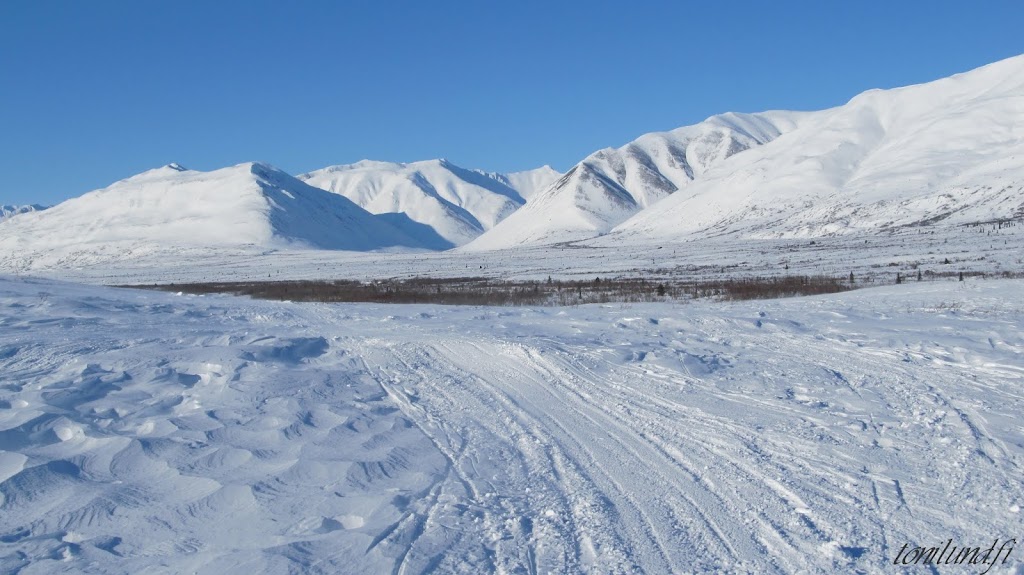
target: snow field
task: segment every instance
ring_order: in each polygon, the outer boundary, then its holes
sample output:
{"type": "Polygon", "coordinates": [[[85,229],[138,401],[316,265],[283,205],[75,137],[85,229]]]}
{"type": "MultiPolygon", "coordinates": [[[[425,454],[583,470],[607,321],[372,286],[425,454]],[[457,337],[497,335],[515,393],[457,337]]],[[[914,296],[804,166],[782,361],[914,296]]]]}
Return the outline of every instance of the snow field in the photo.
{"type": "Polygon", "coordinates": [[[591,243],[530,247],[509,251],[468,253],[457,250],[439,253],[363,253],[315,250],[168,249],[135,253],[124,259],[124,252],[73,254],[54,250],[44,256],[19,253],[0,253],[0,269],[67,280],[114,285],[189,282],[310,279],[373,280],[422,276],[435,278],[477,276],[496,278],[545,280],[549,275],[557,279],[591,281],[596,277],[620,276],[681,282],[719,280],[753,276],[820,275],[845,278],[852,271],[860,283],[894,283],[897,271],[906,279],[921,271],[927,280],[935,273],[980,272],[987,274],[1020,273],[1024,268],[1024,224],[977,226],[934,225],[927,228],[901,228],[890,233],[795,239],[748,239],[732,237],[686,238],[660,243],[629,243],[602,238],[591,243]]]}
{"type": "Polygon", "coordinates": [[[903,543],[930,545],[949,538],[975,544],[1020,535],[1022,501],[1024,337],[1024,286],[1018,281],[921,283],[815,297],[761,302],[583,306],[576,308],[478,308],[275,303],[218,296],[197,297],[0,278],[0,572],[308,572],[480,573],[847,572],[885,573],[903,543]]]}

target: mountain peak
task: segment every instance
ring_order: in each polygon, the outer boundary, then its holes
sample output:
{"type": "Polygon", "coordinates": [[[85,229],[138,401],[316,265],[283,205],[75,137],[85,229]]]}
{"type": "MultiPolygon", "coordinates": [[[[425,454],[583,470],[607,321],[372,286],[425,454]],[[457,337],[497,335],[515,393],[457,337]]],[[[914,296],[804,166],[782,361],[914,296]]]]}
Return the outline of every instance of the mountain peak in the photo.
{"type": "Polygon", "coordinates": [[[364,251],[382,249],[451,247],[429,231],[371,214],[344,197],[312,187],[266,163],[250,162],[207,172],[176,170],[167,166],[116,182],[109,186],[66,201],[29,219],[17,216],[0,226],[0,253],[26,253],[27,261],[52,262],[68,256],[77,261],[99,261],[135,250],[177,250],[183,247],[246,249],[290,248],[364,251]]]}
{"type": "Polygon", "coordinates": [[[268,163],[260,161],[248,162],[238,165],[239,168],[246,169],[252,174],[264,179],[279,179],[282,177],[293,178],[289,174],[268,163]]]}

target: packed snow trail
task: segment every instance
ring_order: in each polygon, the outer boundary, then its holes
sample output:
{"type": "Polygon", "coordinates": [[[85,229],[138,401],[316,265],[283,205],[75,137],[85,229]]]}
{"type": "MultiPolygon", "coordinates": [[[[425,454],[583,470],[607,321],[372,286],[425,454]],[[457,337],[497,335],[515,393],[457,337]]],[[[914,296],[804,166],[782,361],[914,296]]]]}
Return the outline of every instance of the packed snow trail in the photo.
{"type": "MultiPolygon", "coordinates": [[[[372,346],[361,353],[379,366],[387,389],[425,433],[461,447],[446,454],[470,494],[519,494],[524,503],[503,505],[499,516],[485,521],[485,538],[509,542],[510,554],[527,553],[518,563],[532,565],[554,551],[542,567],[554,572],[596,569],[611,572],[765,571],[794,572],[819,566],[852,567],[870,550],[879,559],[894,553],[890,541],[918,541],[907,525],[919,516],[937,524],[929,540],[985,530],[949,522],[947,506],[909,504],[902,485],[917,483],[913,474],[887,472],[899,459],[895,429],[926,415],[926,426],[942,431],[940,438],[914,437],[911,457],[932,463],[922,468],[940,478],[939,485],[912,488],[911,500],[947,502],[957,508],[971,503],[973,489],[991,489],[1005,496],[1020,496],[1020,454],[1006,460],[1005,444],[977,431],[978,413],[937,391],[934,380],[917,376],[905,357],[866,349],[857,362],[840,359],[853,346],[826,337],[806,339],[807,329],[797,323],[766,320],[701,321],[706,331],[735,334],[715,345],[701,336],[683,336],[691,345],[664,341],[665,320],[639,318],[616,326],[632,332],[624,345],[594,350],[587,339],[578,348],[555,341],[532,343],[462,340],[407,342],[386,347],[372,346]],[[770,395],[737,383],[746,369],[774,384],[770,395]],[[1004,469],[977,484],[970,470],[989,471],[998,458],[1004,469]],[[874,413],[874,407],[903,403],[904,422],[895,414],[874,413]],[[481,463],[503,465],[497,474],[480,473],[481,463]],[[760,350],[757,360],[745,359],[743,349],[760,350]],[[815,382],[813,386],[791,386],[792,381],[815,382]],[[865,516],[851,525],[852,513],[865,516]]],[[[668,325],[678,335],[691,332],[695,325],[668,325]]],[[[1006,396],[1020,405],[1019,389],[1006,396]]]]}
{"type": "MultiPolygon", "coordinates": [[[[903,544],[932,546],[948,540],[987,547],[994,538],[1021,538],[1024,464],[1024,328],[1024,284],[1017,281],[913,284],[818,297],[765,302],[621,305],[536,309],[296,304],[94,288],[47,281],[0,279],[0,572],[441,573],[891,572],[891,562],[903,544]]],[[[1001,573],[1024,567],[1014,556],[1001,573]]]]}

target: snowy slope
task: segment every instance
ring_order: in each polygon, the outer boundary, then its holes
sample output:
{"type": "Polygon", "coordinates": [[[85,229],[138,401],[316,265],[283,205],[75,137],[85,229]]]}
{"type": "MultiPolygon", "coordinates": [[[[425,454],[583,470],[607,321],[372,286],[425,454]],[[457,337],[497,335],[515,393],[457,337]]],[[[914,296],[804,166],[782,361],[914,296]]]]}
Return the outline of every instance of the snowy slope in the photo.
{"type": "Polygon", "coordinates": [[[403,214],[414,221],[432,228],[452,245],[461,245],[490,229],[521,206],[537,187],[554,179],[553,169],[545,168],[506,175],[464,169],[446,160],[433,160],[403,164],[365,160],[354,164],[334,166],[300,175],[300,179],[313,186],[345,196],[365,209],[376,214],[403,214]]]}
{"type": "Polygon", "coordinates": [[[488,175],[503,182],[518,192],[521,197],[527,201],[548,187],[563,175],[550,166],[546,165],[536,169],[506,173],[488,173],[488,175]]]}
{"type": "MultiPolygon", "coordinates": [[[[420,247],[424,244],[382,219],[367,212],[345,198],[310,186],[263,163],[247,163],[210,172],[191,171],[175,164],[151,170],[40,212],[25,214],[0,224],[0,251],[6,258],[68,258],[74,261],[128,257],[131,252],[154,249],[169,250],[182,246],[218,247],[247,246],[262,249],[301,247],[340,250],[370,250],[397,246],[420,247]]],[[[406,221],[409,231],[422,227],[406,221]]]]}
{"type": "MultiPolygon", "coordinates": [[[[1024,443],[1021,357],[1024,353],[1024,282],[926,282],[819,297],[761,302],[621,305],[546,309],[294,304],[225,297],[197,297],[0,278],[0,573],[193,573],[223,575],[263,573],[894,573],[892,562],[903,545],[990,545],[994,538],[1020,537],[1024,443]]],[[[1020,573],[1019,549],[990,573],[1020,573]]]]}
{"type": "Polygon", "coordinates": [[[863,93],[844,106],[804,116],[796,127],[769,144],[714,167],[684,193],[672,196],[621,225],[609,242],[622,241],[623,237],[672,238],[687,234],[739,233],[748,237],[813,237],[936,223],[958,224],[1024,217],[1024,55],[931,83],[890,90],[876,90],[863,93]]]}
{"type": "Polygon", "coordinates": [[[47,207],[37,204],[32,204],[28,205],[0,205],[0,221],[6,220],[17,215],[43,210],[47,207]]]}
{"type": "Polygon", "coordinates": [[[600,150],[580,162],[549,187],[535,196],[521,210],[465,248],[470,251],[508,248],[523,244],[550,243],[591,237],[606,232],[636,213],[701,178],[706,171],[727,158],[770,141],[793,126],[801,114],[793,112],[769,112],[755,115],[730,113],[712,117],[702,123],[677,129],[669,132],[648,134],[620,148],[600,150]]]}

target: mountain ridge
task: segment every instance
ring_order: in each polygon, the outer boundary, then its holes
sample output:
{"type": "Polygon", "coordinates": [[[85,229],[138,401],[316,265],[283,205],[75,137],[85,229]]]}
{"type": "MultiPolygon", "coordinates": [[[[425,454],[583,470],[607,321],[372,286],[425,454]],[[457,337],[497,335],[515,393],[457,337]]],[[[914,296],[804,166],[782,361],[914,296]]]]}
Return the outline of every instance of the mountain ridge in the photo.
{"type": "Polygon", "coordinates": [[[385,162],[368,160],[329,167],[298,175],[300,180],[325,190],[345,196],[371,213],[405,213],[412,220],[431,227],[454,246],[465,244],[491,228],[527,202],[524,196],[533,196],[535,187],[554,177],[550,168],[541,168],[507,175],[463,168],[445,159],[407,163],[385,162]]]}
{"type": "Polygon", "coordinates": [[[22,214],[45,210],[48,207],[38,204],[12,205],[5,204],[0,206],[0,222],[22,214]]]}
{"type": "Polygon", "coordinates": [[[574,166],[557,181],[539,193],[519,211],[500,225],[463,248],[467,251],[498,249],[519,245],[561,242],[588,238],[608,232],[616,225],[671,194],[685,188],[714,165],[742,151],[767,143],[794,125],[801,112],[770,111],[759,114],[727,113],[710,117],[701,123],[664,132],[647,133],[621,147],[598,150],[574,166]]]}
{"type": "Polygon", "coordinates": [[[196,171],[170,165],[149,170],[39,212],[25,214],[0,223],[0,251],[52,259],[89,260],[94,253],[104,253],[106,258],[142,251],[200,247],[223,247],[264,249],[301,248],[365,251],[400,248],[422,249],[430,240],[443,247],[443,240],[414,222],[375,217],[344,197],[315,188],[264,162],[250,162],[207,172],[196,171]]]}
{"type": "Polygon", "coordinates": [[[1024,126],[1024,55],[936,81],[888,90],[874,90],[860,94],[843,106],[807,114],[796,127],[767,145],[743,154],[697,183],[687,195],[675,196],[617,226],[608,241],[621,241],[626,237],[666,239],[689,235],[732,233],[757,238],[811,237],[890,229],[895,226],[919,226],[937,222],[962,223],[1010,218],[1024,211],[1024,126]]]}
{"type": "Polygon", "coordinates": [[[401,249],[476,252],[577,242],[582,246],[613,247],[625,242],[656,243],[726,235],[751,239],[782,239],[885,232],[902,227],[1024,219],[1024,54],[931,82],[858,94],[841,106],[810,112],[723,113],[690,126],[645,134],[622,146],[594,151],[562,175],[548,166],[506,174],[463,168],[445,159],[405,163],[365,160],[292,176],[266,163],[252,162],[202,173],[172,164],[144,172],[42,211],[5,207],[0,223],[0,249],[60,260],[61,254],[105,251],[111,259],[145,245],[323,249],[365,251],[401,249]]]}

